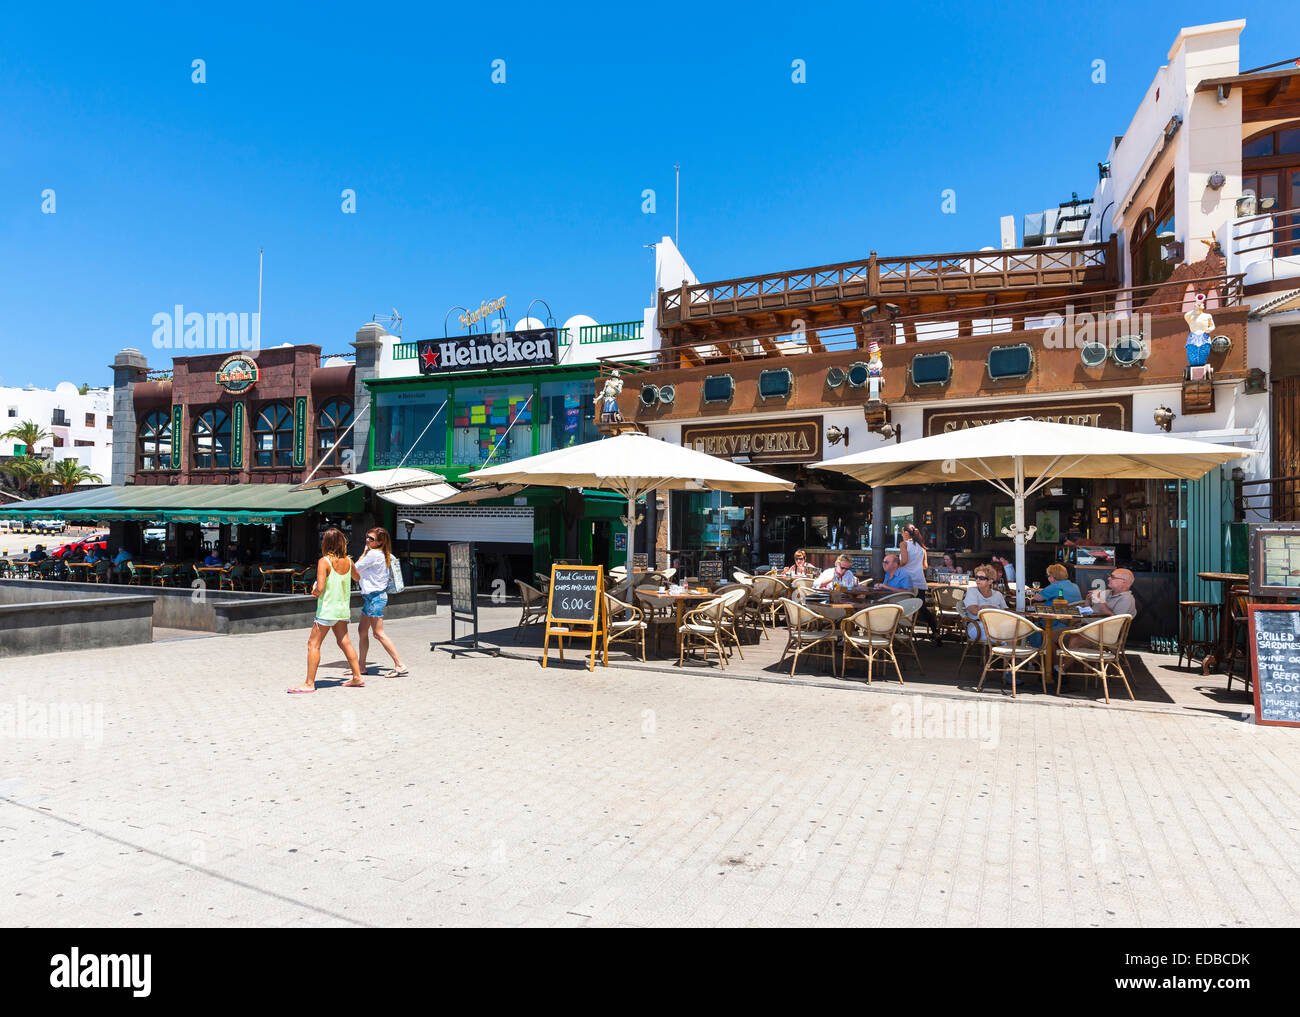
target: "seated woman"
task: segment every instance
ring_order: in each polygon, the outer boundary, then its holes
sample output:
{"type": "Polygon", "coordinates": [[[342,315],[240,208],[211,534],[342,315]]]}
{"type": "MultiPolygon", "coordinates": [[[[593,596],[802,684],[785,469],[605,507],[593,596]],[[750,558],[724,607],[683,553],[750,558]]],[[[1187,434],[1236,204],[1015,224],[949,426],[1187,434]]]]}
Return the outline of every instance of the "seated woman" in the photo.
{"type": "Polygon", "coordinates": [[[986,641],[987,634],[983,624],[977,620],[981,611],[988,608],[1007,609],[1007,604],[1002,592],[992,588],[992,572],[988,566],[981,566],[975,573],[976,588],[967,592],[964,601],[966,611],[970,620],[967,631],[970,639],[974,641],[986,641]]]}
{"type": "Polygon", "coordinates": [[[1032,598],[1037,601],[1050,601],[1058,599],[1063,599],[1072,604],[1081,601],[1083,597],[1079,587],[1069,579],[1068,568],[1059,562],[1047,566],[1046,573],[1049,579],[1050,583],[1032,598]]]}
{"type": "Polygon", "coordinates": [[[820,570],[808,562],[806,552],[798,549],[794,554],[794,561],[792,565],[786,567],[780,574],[784,576],[795,577],[805,576],[815,578],[820,574],[820,570]]]}

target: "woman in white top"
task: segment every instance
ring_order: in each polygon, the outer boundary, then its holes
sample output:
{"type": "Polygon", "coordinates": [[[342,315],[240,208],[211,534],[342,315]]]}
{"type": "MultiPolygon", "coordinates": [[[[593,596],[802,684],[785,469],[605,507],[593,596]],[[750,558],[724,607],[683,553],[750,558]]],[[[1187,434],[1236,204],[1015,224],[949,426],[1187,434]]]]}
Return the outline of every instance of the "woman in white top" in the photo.
{"type": "Polygon", "coordinates": [[[359,629],[359,653],[361,672],[365,673],[370,633],[372,629],[375,637],[393,660],[395,666],[383,672],[384,677],[402,677],[408,674],[394,645],[384,632],[383,615],[387,602],[391,568],[394,561],[391,549],[391,537],[385,529],[378,527],[366,532],[366,551],[355,561],[355,570],[359,577],[360,590],[363,596],[362,614],[359,629]]]}
{"type": "Polygon", "coordinates": [[[909,524],[903,528],[900,544],[900,566],[899,571],[910,578],[914,589],[923,590],[928,588],[924,573],[927,563],[927,554],[921,543],[920,533],[915,526],[909,524]]]}

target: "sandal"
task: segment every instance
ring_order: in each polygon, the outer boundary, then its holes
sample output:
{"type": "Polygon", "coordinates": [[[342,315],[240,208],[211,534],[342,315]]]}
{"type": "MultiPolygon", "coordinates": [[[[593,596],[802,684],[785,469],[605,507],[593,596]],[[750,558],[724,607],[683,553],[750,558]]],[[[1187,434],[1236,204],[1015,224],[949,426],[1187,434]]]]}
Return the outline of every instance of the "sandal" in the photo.
{"type": "Polygon", "coordinates": [[[286,690],[288,694],[303,694],[312,693],[316,691],[314,687],[310,688],[293,687],[286,690]]]}
{"type": "Polygon", "coordinates": [[[340,687],[365,687],[365,681],[360,681],[351,680],[346,682],[341,682],[340,687]]]}
{"type": "Polygon", "coordinates": [[[393,678],[410,676],[408,670],[404,668],[400,669],[394,668],[389,668],[381,673],[381,676],[387,678],[393,678]]]}

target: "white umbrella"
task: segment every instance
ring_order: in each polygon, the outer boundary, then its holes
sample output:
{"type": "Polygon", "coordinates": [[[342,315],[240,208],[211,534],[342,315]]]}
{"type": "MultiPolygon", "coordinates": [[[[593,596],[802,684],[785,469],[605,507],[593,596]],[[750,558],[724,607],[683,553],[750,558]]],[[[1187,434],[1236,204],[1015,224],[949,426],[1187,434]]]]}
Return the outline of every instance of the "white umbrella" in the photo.
{"type": "Polygon", "coordinates": [[[791,482],[713,456],[638,433],[626,434],[578,445],[480,470],[466,476],[470,480],[572,488],[594,488],[618,491],[628,498],[628,511],[624,520],[628,529],[626,566],[629,576],[633,570],[633,530],[636,523],[636,499],[659,490],[714,490],[735,493],[794,489],[791,482]]]}
{"type": "Polygon", "coordinates": [[[880,486],[959,481],[972,476],[986,481],[1015,501],[1014,538],[1016,542],[1017,610],[1024,610],[1024,547],[1027,536],[1024,517],[1025,498],[1059,478],[1152,479],[1197,479],[1216,466],[1253,453],[1198,441],[1020,418],[935,435],[814,464],[818,468],[844,473],[867,485],[880,486]],[[1037,478],[1026,484],[1026,475],[1037,478]]]}
{"type": "Polygon", "coordinates": [[[392,504],[407,507],[434,505],[448,505],[475,502],[488,498],[509,497],[523,489],[521,485],[475,485],[460,489],[446,482],[440,475],[418,468],[393,468],[312,480],[299,485],[292,490],[326,489],[342,486],[349,487],[362,486],[374,491],[379,497],[392,504]]]}

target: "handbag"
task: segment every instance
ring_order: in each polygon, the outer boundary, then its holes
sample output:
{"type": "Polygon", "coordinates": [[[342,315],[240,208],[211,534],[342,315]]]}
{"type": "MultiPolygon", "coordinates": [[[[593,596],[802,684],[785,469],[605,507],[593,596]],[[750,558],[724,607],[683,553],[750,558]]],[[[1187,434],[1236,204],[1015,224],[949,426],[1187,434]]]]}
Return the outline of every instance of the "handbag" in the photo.
{"type": "Polygon", "coordinates": [[[404,583],[401,572],[400,563],[396,555],[390,555],[389,562],[389,581],[386,592],[390,594],[395,594],[403,592],[404,588],[404,583]]]}

